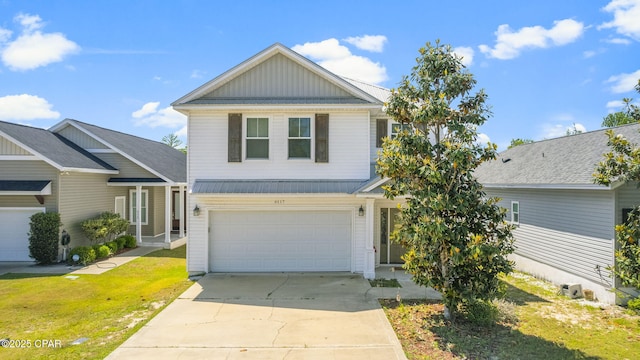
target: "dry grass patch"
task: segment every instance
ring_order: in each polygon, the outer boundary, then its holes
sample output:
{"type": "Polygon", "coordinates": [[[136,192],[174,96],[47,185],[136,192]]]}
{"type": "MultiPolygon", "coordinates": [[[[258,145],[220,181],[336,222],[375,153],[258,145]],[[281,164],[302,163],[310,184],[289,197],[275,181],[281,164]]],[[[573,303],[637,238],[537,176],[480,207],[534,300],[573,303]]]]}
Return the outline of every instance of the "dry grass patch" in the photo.
{"type": "Polygon", "coordinates": [[[453,323],[442,317],[443,305],[438,302],[421,300],[417,301],[405,300],[401,303],[391,300],[383,300],[382,305],[403,346],[409,359],[546,359],[636,359],[640,353],[640,316],[634,315],[617,306],[602,306],[582,300],[571,300],[558,294],[558,289],[552,285],[524,274],[515,274],[504,279],[507,289],[505,299],[495,303],[500,315],[491,325],[485,326],[463,319],[453,323]]]}

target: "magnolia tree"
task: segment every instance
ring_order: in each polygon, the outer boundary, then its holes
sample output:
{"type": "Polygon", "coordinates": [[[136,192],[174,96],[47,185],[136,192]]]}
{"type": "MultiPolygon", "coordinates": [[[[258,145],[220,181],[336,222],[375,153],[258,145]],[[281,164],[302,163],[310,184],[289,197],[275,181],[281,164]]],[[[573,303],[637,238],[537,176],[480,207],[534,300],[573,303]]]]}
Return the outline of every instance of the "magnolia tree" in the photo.
{"type": "Polygon", "coordinates": [[[504,210],[497,206],[497,199],[485,197],[481,184],[473,177],[473,171],[484,161],[495,159],[496,144],[477,145],[477,127],[483,124],[490,114],[486,104],[486,94],[481,90],[474,94],[470,93],[477,83],[448,45],[441,45],[438,40],[434,45],[428,43],[422,48],[409,77],[404,77],[399,87],[393,90],[387,105],[387,112],[397,122],[412,125],[393,139],[386,138],[379,156],[377,170],[380,175],[392,179],[385,187],[385,196],[392,199],[399,196],[407,196],[406,205],[402,207],[398,220],[400,224],[392,235],[392,239],[407,249],[404,266],[417,284],[432,287],[442,293],[446,318],[452,318],[456,311],[481,300],[490,300],[496,297],[500,286],[499,274],[512,272],[513,263],[505,257],[514,251],[510,225],[504,221],[504,210]]]}

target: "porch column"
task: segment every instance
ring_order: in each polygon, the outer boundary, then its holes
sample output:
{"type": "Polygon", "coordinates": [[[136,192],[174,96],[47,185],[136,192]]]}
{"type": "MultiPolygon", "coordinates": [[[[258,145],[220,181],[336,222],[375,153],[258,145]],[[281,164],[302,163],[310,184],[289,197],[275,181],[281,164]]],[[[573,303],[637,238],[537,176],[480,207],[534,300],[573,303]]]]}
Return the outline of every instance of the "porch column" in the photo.
{"type": "Polygon", "coordinates": [[[142,244],[141,217],[142,213],[141,209],[142,201],[141,202],[142,194],[142,186],[137,184],[136,189],[136,239],[138,244],[142,244]]]}
{"type": "Polygon", "coordinates": [[[179,189],[179,212],[180,216],[179,227],[179,237],[182,238],[185,236],[185,224],[187,220],[188,216],[185,216],[185,194],[186,186],[180,184],[179,189]]]}
{"type": "Polygon", "coordinates": [[[170,243],[171,241],[172,218],[171,213],[172,208],[171,203],[172,205],[171,192],[171,186],[167,185],[165,188],[165,243],[170,243]]]}
{"type": "Polygon", "coordinates": [[[368,279],[372,279],[375,278],[375,261],[374,238],[374,223],[375,199],[367,198],[366,200],[365,221],[366,225],[365,237],[366,235],[365,244],[365,266],[363,272],[363,276],[368,279]]]}

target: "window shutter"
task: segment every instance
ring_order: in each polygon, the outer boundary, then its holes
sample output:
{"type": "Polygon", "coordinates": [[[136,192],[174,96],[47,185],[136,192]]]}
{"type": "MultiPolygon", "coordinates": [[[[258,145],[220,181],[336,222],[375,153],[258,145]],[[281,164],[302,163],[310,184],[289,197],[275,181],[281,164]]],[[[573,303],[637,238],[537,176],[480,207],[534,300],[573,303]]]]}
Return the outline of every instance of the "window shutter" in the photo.
{"type": "Polygon", "coordinates": [[[230,113],[228,116],[228,162],[241,162],[242,154],[242,114],[237,113],[233,114],[230,113]]]}
{"type": "Polygon", "coordinates": [[[315,119],[315,162],[320,163],[325,163],[329,162],[329,155],[328,150],[329,142],[329,114],[316,114],[315,119]]]}
{"type": "Polygon", "coordinates": [[[381,148],[383,142],[383,138],[388,136],[387,131],[388,133],[387,120],[388,119],[377,119],[376,124],[376,147],[381,148]]]}

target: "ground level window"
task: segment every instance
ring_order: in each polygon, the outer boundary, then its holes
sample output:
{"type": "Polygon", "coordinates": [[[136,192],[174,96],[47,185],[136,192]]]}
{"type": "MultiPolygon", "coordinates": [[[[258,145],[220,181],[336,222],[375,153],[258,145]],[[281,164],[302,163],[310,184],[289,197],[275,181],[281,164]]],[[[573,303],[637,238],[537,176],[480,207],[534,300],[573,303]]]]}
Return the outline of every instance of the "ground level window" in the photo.
{"type": "Polygon", "coordinates": [[[390,138],[393,139],[398,136],[399,133],[403,131],[410,131],[411,129],[411,125],[409,124],[392,123],[391,126],[391,133],[390,138]]]}
{"type": "MultiPolygon", "coordinates": [[[[147,225],[148,221],[148,190],[141,190],[141,225],[147,225]]],[[[136,190],[132,189],[130,192],[130,222],[135,225],[137,221],[136,200],[136,190]]]]}

